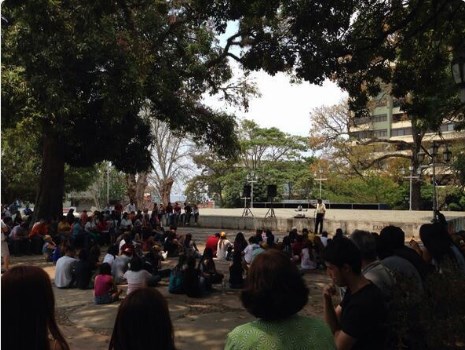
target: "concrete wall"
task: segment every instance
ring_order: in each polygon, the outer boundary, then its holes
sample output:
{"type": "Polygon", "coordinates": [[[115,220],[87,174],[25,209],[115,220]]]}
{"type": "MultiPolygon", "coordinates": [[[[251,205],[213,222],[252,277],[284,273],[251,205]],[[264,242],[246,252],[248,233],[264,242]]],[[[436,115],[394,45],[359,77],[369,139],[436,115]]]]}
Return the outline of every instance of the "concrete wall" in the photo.
{"type": "MultiPolygon", "coordinates": [[[[234,229],[240,231],[252,231],[258,228],[264,228],[279,232],[289,232],[294,225],[300,231],[304,228],[308,228],[311,232],[314,228],[314,218],[282,218],[274,217],[270,218],[252,217],[222,216],[201,216],[199,219],[199,226],[208,228],[227,229],[234,229]]],[[[354,220],[324,220],[324,229],[333,235],[337,228],[341,228],[345,232],[351,233],[356,229],[379,233],[383,227],[390,225],[398,226],[406,233],[406,239],[419,237],[418,233],[420,228],[425,222],[406,222],[402,223],[396,222],[366,221],[354,219],[354,220]]],[[[452,232],[465,228],[465,217],[458,217],[449,220],[449,229],[452,232]]]]}

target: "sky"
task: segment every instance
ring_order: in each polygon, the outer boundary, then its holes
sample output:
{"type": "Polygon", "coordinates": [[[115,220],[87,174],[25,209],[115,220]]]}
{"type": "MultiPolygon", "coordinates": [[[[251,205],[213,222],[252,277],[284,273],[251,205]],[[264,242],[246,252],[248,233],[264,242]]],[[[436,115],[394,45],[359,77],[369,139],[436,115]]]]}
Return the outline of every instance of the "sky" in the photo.
{"type": "MultiPolygon", "coordinates": [[[[290,77],[281,73],[271,76],[262,71],[252,73],[252,78],[256,83],[261,96],[250,100],[249,108],[247,112],[242,111],[237,108],[227,107],[223,102],[219,101],[213,97],[206,97],[205,103],[214,108],[236,114],[240,119],[244,118],[254,120],[260,127],[267,128],[275,127],[282,131],[292,135],[305,136],[309,136],[310,122],[310,113],[314,107],[335,105],[348,96],[332,82],[327,81],[321,86],[313,85],[306,82],[295,84],[290,84],[290,77]]],[[[219,37],[220,45],[224,46],[226,38],[233,34],[237,29],[237,23],[229,23],[225,34],[219,37]]],[[[239,75],[239,67],[238,69],[233,62],[233,71],[239,75]]],[[[240,54],[234,50],[233,48],[233,53],[240,54]]]]}
{"type": "Polygon", "coordinates": [[[261,96],[250,100],[249,110],[245,112],[238,109],[225,106],[224,102],[219,101],[214,98],[207,98],[206,103],[212,107],[235,113],[240,119],[244,118],[253,120],[261,127],[268,128],[275,127],[288,134],[302,136],[308,136],[310,127],[310,113],[313,108],[326,105],[328,106],[336,104],[345,98],[346,94],[333,83],[327,80],[322,86],[313,85],[306,82],[295,84],[289,82],[290,78],[284,74],[278,74],[271,76],[261,70],[252,74],[259,90],[261,96]]]}

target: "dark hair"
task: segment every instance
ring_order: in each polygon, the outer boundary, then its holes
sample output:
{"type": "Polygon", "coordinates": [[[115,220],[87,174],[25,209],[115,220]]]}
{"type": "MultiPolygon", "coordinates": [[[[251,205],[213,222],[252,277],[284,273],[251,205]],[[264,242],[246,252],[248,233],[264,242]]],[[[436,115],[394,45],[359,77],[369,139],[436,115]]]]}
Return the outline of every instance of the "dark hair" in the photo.
{"type": "Polygon", "coordinates": [[[99,273],[103,275],[111,275],[111,268],[110,264],[106,263],[104,263],[100,265],[99,269],[99,273]]]}
{"type": "Polygon", "coordinates": [[[1,343],[3,349],[50,349],[49,333],[59,344],[62,349],[69,350],[69,346],[59,329],[55,317],[55,301],[51,283],[48,274],[42,269],[38,267],[21,265],[13,267],[2,275],[1,281],[2,329],[2,338],[1,343]]]}
{"type": "Polygon", "coordinates": [[[455,255],[450,247],[454,244],[445,226],[439,223],[434,223],[432,224],[423,224],[420,228],[420,237],[424,245],[435,261],[439,264],[448,256],[453,262],[457,262],[455,255]]]}
{"type": "Polygon", "coordinates": [[[107,252],[109,254],[115,256],[117,255],[119,251],[119,247],[115,244],[113,244],[109,246],[107,252]]]}
{"type": "Polygon", "coordinates": [[[90,260],[89,259],[89,251],[86,249],[81,249],[78,256],[79,260],[84,261],[90,260]]]}
{"type": "Polygon", "coordinates": [[[377,259],[377,253],[376,240],[374,236],[370,232],[361,230],[354,230],[350,237],[350,238],[356,245],[359,249],[361,254],[361,258],[368,261],[372,261],[377,259]]]}
{"type": "Polygon", "coordinates": [[[328,262],[340,268],[345,264],[349,265],[355,274],[361,274],[361,252],[357,247],[354,242],[347,238],[341,236],[341,238],[330,241],[323,251],[323,257],[324,261],[328,262]]]}
{"type": "Polygon", "coordinates": [[[116,318],[109,346],[109,350],[123,350],[130,349],[135,350],[158,349],[171,350],[175,349],[174,338],[174,332],[166,300],[159,291],[153,288],[140,288],[129,294],[120,304],[116,318]]]}
{"type": "Polygon", "coordinates": [[[309,290],[306,286],[304,281],[296,266],[290,260],[287,255],[278,250],[272,249],[259,254],[254,260],[248,272],[246,287],[241,293],[241,300],[243,305],[247,311],[256,317],[266,320],[280,320],[292,316],[302,309],[308,301],[309,290]]]}
{"type": "Polygon", "coordinates": [[[131,260],[129,264],[129,269],[132,271],[138,271],[142,270],[143,266],[143,262],[142,259],[137,256],[134,256],[131,260]]]}

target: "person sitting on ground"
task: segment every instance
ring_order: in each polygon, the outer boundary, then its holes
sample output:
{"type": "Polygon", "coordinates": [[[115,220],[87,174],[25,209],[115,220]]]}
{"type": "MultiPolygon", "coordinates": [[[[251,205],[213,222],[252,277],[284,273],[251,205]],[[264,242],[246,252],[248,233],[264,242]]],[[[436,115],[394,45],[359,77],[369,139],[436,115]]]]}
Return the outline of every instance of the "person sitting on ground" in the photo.
{"type": "Polygon", "coordinates": [[[297,268],[284,253],[278,250],[272,249],[262,253],[253,261],[248,274],[245,288],[241,293],[240,298],[243,305],[257,320],[238,326],[227,335],[225,350],[236,350],[268,349],[289,350],[299,349],[316,350],[335,349],[334,341],[330,330],[323,321],[313,317],[302,316],[297,313],[308,303],[309,290],[297,268]]]}
{"type": "Polygon", "coordinates": [[[122,255],[117,256],[114,261],[112,265],[112,275],[114,279],[116,284],[125,284],[126,282],[125,278],[123,277],[128,268],[128,264],[132,257],[134,252],[133,248],[129,246],[123,250],[122,255]]]}
{"type": "Polygon", "coordinates": [[[22,222],[21,224],[14,226],[9,234],[9,240],[11,244],[12,252],[13,254],[18,255],[29,253],[30,249],[30,245],[28,237],[28,226],[27,222],[22,222]]]}
{"type": "Polygon", "coordinates": [[[9,250],[7,238],[10,230],[9,226],[4,222],[5,218],[1,220],[1,254],[3,261],[3,267],[6,272],[9,268],[10,260],[10,252],[9,250]]]}
{"type": "Polygon", "coordinates": [[[276,246],[275,242],[275,238],[271,230],[267,229],[265,232],[265,239],[262,243],[261,246],[265,249],[273,248],[276,246]]]}
{"type": "Polygon", "coordinates": [[[219,242],[218,240],[217,249],[217,258],[220,260],[226,260],[228,252],[228,249],[233,247],[233,244],[228,240],[225,232],[221,232],[219,242]]]}
{"type": "Polygon", "coordinates": [[[302,272],[307,271],[314,270],[317,268],[317,264],[314,256],[312,250],[312,245],[310,241],[305,239],[301,253],[301,258],[300,267],[302,272]]]}
{"type": "Polygon", "coordinates": [[[292,246],[293,261],[298,264],[300,263],[301,259],[302,250],[304,246],[304,242],[303,237],[302,235],[298,235],[294,243],[292,243],[291,248],[292,246]]]}
{"type": "Polygon", "coordinates": [[[89,289],[93,288],[91,280],[95,266],[89,259],[89,250],[85,249],[81,249],[78,255],[79,260],[75,264],[75,275],[76,287],[79,289],[89,289]]]}
{"type": "Polygon", "coordinates": [[[59,328],[55,318],[55,302],[53,290],[49,276],[43,269],[34,266],[20,265],[12,268],[3,274],[1,280],[2,330],[2,338],[1,343],[3,349],[15,349],[19,350],[40,349],[69,350],[69,346],[59,328]]]}
{"type": "Polygon", "coordinates": [[[244,281],[243,276],[244,270],[242,260],[242,253],[239,251],[234,251],[233,254],[232,262],[229,267],[229,284],[230,288],[235,289],[242,289],[244,285],[244,281]]]}
{"type": "Polygon", "coordinates": [[[446,267],[455,269],[465,276],[465,258],[461,251],[454,243],[451,237],[447,231],[447,227],[440,223],[434,223],[432,224],[423,224],[420,228],[420,237],[426,250],[426,251],[423,255],[426,257],[430,257],[430,259],[426,258],[425,260],[433,266],[435,271],[440,272],[446,267]]]}
{"type": "Polygon", "coordinates": [[[176,231],[172,230],[170,230],[165,240],[164,245],[164,250],[167,254],[167,257],[178,257],[180,253],[183,249],[182,245],[179,242],[177,236],[176,231]]]}
{"type": "Polygon", "coordinates": [[[162,269],[162,263],[163,257],[161,251],[161,246],[156,244],[149,248],[149,250],[143,257],[143,268],[152,274],[157,280],[161,280],[162,278],[169,277],[170,274],[172,270],[168,268],[162,269]]]}
{"type": "Polygon", "coordinates": [[[43,254],[46,262],[50,262],[54,260],[52,258],[54,250],[58,247],[57,246],[53,241],[51,236],[49,235],[45,235],[44,238],[44,243],[42,249],[43,254]]]}
{"type": "MultiPolygon", "coordinates": [[[[392,270],[394,266],[389,266],[388,263],[394,263],[397,259],[389,259],[385,260],[386,258],[394,256],[400,257],[410,262],[417,271],[420,276],[422,281],[424,281],[429,273],[428,269],[429,269],[422,257],[416,253],[414,249],[405,245],[405,232],[399,227],[390,225],[383,228],[380,232],[378,243],[378,255],[383,262],[383,264],[392,270]]],[[[405,268],[394,268],[394,270],[404,273],[406,272],[405,268]]]]}
{"type": "Polygon", "coordinates": [[[130,232],[132,230],[133,226],[133,224],[129,217],[129,215],[126,211],[123,215],[119,226],[121,231],[123,232],[128,231],[130,232]]]}
{"type": "Polygon", "coordinates": [[[323,246],[326,247],[328,243],[328,233],[327,231],[323,231],[321,235],[320,240],[323,246]]]}
{"type": "Polygon", "coordinates": [[[57,233],[60,237],[62,241],[64,240],[66,241],[70,239],[71,235],[71,226],[66,217],[67,216],[62,215],[61,219],[58,224],[57,227],[57,233]]]}
{"type": "Polygon", "coordinates": [[[118,290],[111,274],[111,266],[107,263],[102,263],[99,268],[99,274],[95,276],[94,285],[94,300],[95,304],[106,304],[114,302],[118,300],[122,290],[118,290]]]}
{"type": "Polygon", "coordinates": [[[236,235],[233,246],[233,251],[243,253],[244,249],[248,246],[247,240],[246,240],[244,235],[242,232],[238,232],[236,235]]]}
{"type": "Polygon", "coordinates": [[[202,256],[201,255],[195,241],[193,240],[192,235],[191,233],[187,233],[181,243],[184,251],[184,254],[189,257],[190,256],[194,256],[195,258],[199,258],[202,256]]]}
{"type": "Polygon", "coordinates": [[[244,268],[247,270],[249,265],[250,265],[255,257],[260,253],[264,251],[264,249],[260,247],[261,246],[257,243],[256,236],[251,236],[249,239],[249,245],[245,248],[243,252],[244,254],[244,260],[246,264],[245,264],[244,268]]]}
{"type": "Polygon", "coordinates": [[[281,245],[281,251],[285,254],[291,259],[292,257],[292,253],[291,240],[289,236],[288,235],[284,237],[282,242],[281,245]]]}
{"type": "Polygon", "coordinates": [[[42,253],[43,241],[43,237],[48,234],[48,224],[46,220],[44,219],[40,219],[39,221],[34,224],[29,233],[29,239],[31,243],[31,250],[33,254],[44,254],[42,253]]]}
{"type": "Polygon", "coordinates": [[[129,270],[125,272],[123,276],[126,280],[128,284],[127,294],[128,295],[137,289],[141,288],[146,287],[150,284],[152,286],[156,284],[151,273],[143,269],[143,261],[138,256],[134,256],[131,260],[129,264],[128,263],[129,270]]]}
{"type": "Polygon", "coordinates": [[[209,248],[210,250],[211,248],[214,257],[216,257],[217,253],[217,248],[218,242],[220,238],[220,233],[218,232],[213,235],[209,236],[208,235],[205,245],[205,249],[209,248]]]}
{"type": "Polygon", "coordinates": [[[361,254],[361,265],[362,269],[361,271],[364,277],[372,282],[380,289],[387,300],[390,300],[395,284],[395,279],[393,273],[385,266],[382,263],[377,256],[377,249],[375,237],[369,231],[355,230],[350,236],[350,238],[356,245],[359,249],[361,254]]]}
{"type": "Polygon", "coordinates": [[[57,260],[55,270],[55,286],[59,288],[72,288],[75,280],[74,271],[74,267],[77,260],[75,257],[75,249],[71,246],[65,246],[64,251],[63,250],[64,255],[57,260]]]}
{"type": "Polygon", "coordinates": [[[153,288],[141,288],[128,295],[121,303],[119,307],[109,345],[109,350],[143,350],[152,349],[175,350],[174,331],[167,303],[165,299],[159,291],[153,288]]]}
{"type": "Polygon", "coordinates": [[[383,349],[386,338],[385,323],[387,319],[387,309],[384,297],[379,288],[361,274],[361,254],[355,243],[344,237],[334,240],[324,249],[323,256],[327,269],[327,273],[333,283],[326,286],[323,291],[325,320],[333,333],[337,349],[383,349]],[[339,305],[334,307],[332,298],[336,293],[336,287],[346,287],[346,291],[339,305]]]}
{"type": "Polygon", "coordinates": [[[212,249],[206,248],[202,257],[199,263],[199,267],[202,277],[205,278],[205,282],[207,290],[211,290],[213,284],[218,284],[222,282],[224,275],[218,272],[213,258],[212,249]]]}
{"type": "Polygon", "coordinates": [[[108,263],[110,266],[111,267],[113,263],[116,258],[119,249],[117,245],[113,244],[108,247],[107,252],[104,257],[102,263],[108,263]]]}
{"type": "Polygon", "coordinates": [[[188,256],[186,259],[186,267],[183,271],[183,289],[188,297],[199,298],[206,294],[206,290],[205,279],[201,278],[201,274],[199,269],[195,267],[196,263],[196,260],[194,256],[188,256]]]}

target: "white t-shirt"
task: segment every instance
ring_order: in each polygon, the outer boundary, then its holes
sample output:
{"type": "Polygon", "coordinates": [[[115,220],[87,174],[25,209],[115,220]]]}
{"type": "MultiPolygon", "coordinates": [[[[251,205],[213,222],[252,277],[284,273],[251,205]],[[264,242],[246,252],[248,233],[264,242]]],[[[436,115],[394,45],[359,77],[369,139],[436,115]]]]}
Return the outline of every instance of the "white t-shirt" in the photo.
{"type": "Polygon", "coordinates": [[[68,287],[72,280],[72,265],[77,259],[70,257],[65,255],[57,260],[56,264],[55,275],[55,283],[56,287],[61,288],[68,287]]]}
{"type": "Polygon", "coordinates": [[[316,267],[316,263],[310,259],[310,257],[309,248],[304,248],[302,249],[301,262],[301,268],[304,269],[315,269],[316,267]]]}
{"type": "Polygon", "coordinates": [[[253,260],[253,251],[260,248],[260,247],[258,244],[254,243],[253,244],[249,244],[244,250],[244,258],[247,263],[247,264],[251,264],[253,260]]]}
{"type": "Polygon", "coordinates": [[[223,260],[226,258],[227,252],[228,247],[232,246],[232,243],[227,239],[221,239],[218,241],[217,248],[217,258],[223,260]]]}
{"type": "Polygon", "coordinates": [[[103,263],[107,263],[111,266],[112,266],[114,259],[115,261],[115,256],[112,255],[107,253],[104,257],[102,264],[103,263]]]}
{"type": "Polygon", "coordinates": [[[325,248],[327,246],[328,238],[328,237],[321,236],[320,239],[320,240],[325,248]]]}
{"type": "Polygon", "coordinates": [[[127,280],[128,285],[127,294],[129,294],[134,291],[140,288],[146,287],[148,279],[152,276],[149,272],[145,270],[143,270],[135,271],[129,270],[124,273],[123,277],[127,280]]]}

